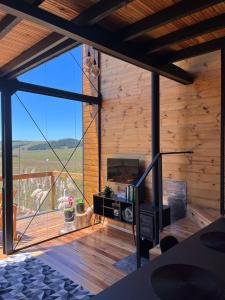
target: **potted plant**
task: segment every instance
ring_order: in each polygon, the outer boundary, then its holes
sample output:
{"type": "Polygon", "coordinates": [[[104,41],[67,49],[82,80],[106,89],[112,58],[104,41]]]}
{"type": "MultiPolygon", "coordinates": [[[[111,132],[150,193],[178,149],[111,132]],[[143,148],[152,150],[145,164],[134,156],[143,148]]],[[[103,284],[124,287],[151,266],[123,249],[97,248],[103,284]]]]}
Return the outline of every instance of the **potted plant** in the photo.
{"type": "Polygon", "coordinates": [[[74,221],[74,217],[75,211],[74,207],[69,207],[71,208],[65,208],[64,210],[64,214],[65,222],[72,222],[74,221]]]}
{"type": "Polygon", "coordinates": [[[62,210],[64,213],[65,222],[70,222],[74,221],[75,210],[74,205],[74,197],[72,196],[66,196],[64,190],[64,196],[60,197],[58,200],[58,209],[62,210]]]}
{"type": "Polygon", "coordinates": [[[80,214],[84,212],[84,200],[81,198],[80,198],[76,200],[76,209],[77,213],[81,213],[80,214]]]}
{"type": "Polygon", "coordinates": [[[104,190],[104,194],[106,197],[110,197],[111,196],[113,191],[112,190],[109,186],[105,186],[104,190]]]}

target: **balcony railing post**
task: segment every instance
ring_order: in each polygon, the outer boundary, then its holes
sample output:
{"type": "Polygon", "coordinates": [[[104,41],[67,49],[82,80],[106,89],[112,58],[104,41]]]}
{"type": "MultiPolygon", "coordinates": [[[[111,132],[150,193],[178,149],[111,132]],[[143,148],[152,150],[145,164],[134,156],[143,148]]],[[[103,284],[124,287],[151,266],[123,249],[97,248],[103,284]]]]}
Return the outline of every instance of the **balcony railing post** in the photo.
{"type": "Polygon", "coordinates": [[[54,210],[55,210],[56,198],[56,189],[55,180],[55,176],[52,175],[51,178],[51,209],[54,210]]]}
{"type": "Polygon", "coordinates": [[[141,267],[141,261],[140,244],[140,210],[140,201],[139,192],[139,188],[135,187],[135,214],[136,232],[136,247],[137,265],[137,269],[141,267]]]}

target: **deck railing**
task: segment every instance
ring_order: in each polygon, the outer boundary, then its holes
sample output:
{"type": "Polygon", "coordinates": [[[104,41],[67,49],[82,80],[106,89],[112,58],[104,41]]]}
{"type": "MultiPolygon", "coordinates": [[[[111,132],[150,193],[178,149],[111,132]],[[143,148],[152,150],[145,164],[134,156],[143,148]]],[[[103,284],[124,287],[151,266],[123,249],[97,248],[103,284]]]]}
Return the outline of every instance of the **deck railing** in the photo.
{"type": "MultiPolygon", "coordinates": [[[[13,181],[20,180],[34,179],[41,178],[50,177],[50,189],[51,187],[50,195],[51,209],[52,211],[55,210],[56,204],[56,196],[57,198],[56,187],[55,182],[57,178],[61,178],[65,179],[69,177],[75,180],[81,180],[84,178],[83,177],[82,173],[77,173],[69,172],[70,175],[69,176],[67,172],[53,171],[49,171],[45,172],[37,172],[31,173],[17,174],[13,175],[13,181]]],[[[0,182],[4,181],[3,180],[3,178],[1,175],[0,177],[0,182]]]]}

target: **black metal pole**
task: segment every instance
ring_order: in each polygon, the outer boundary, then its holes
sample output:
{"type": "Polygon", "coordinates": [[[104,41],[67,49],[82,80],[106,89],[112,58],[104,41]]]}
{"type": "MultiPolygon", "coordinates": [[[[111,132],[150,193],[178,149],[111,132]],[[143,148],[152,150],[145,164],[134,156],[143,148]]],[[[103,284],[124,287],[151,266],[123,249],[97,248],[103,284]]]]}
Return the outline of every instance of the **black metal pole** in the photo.
{"type": "MultiPolygon", "coordinates": [[[[159,75],[156,73],[152,73],[151,85],[152,93],[151,97],[152,103],[152,161],[156,155],[160,152],[160,94],[159,79],[159,75]]],[[[158,172],[159,170],[157,165],[153,168],[152,175],[152,201],[153,205],[155,208],[159,208],[159,184],[158,180],[159,176],[158,172]]]]}
{"type": "Polygon", "coordinates": [[[224,183],[225,185],[224,178],[224,167],[225,169],[224,162],[225,164],[224,157],[225,153],[224,148],[224,144],[225,124],[225,50],[223,47],[221,50],[221,123],[220,146],[220,207],[221,215],[224,215],[225,211],[224,202],[224,183]]]}
{"type": "Polygon", "coordinates": [[[140,250],[141,245],[140,226],[140,205],[139,192],[139,188],[136,187],[135,190],[135,214],[136,232],[136,255],[137,269],[141,267],[141,248],[140,250]]]}
{"type": "MultiPolygon", "coordinates": [[[[155,73],[152,73],[151,88],[152,93],[151,97],[152,101],[152,161],[156,155],[160,153],[160,85],[159,74],[155,73]]],[[[156,232],[154,243],[158,244],[159,242],[160,220],[162,219],[160,207],[160,182],[161,180],[160,176],[162,176],[161,172],[161,168],[158,161],[154,167],[152,171],[152,204],[156,212],[156,216],[159,215],[155,219],[155,234],[156,232]]]]}
{"type": "Polygon", "coordinates": [[[3,179],[2,196],[3,220],[3,254],[9,254],[13,253],[13,196],[12,159],[12,129],[11,106],[11,102],[12,90],[7,86],[1,90],[1,103],[2,125],[2,175],[3,179]]]}
{"type": "MultiPolygon", "coordinates": [[[[101,112],[102,104],[101,87],[101,73],[98,78],[98,97],[99,101],[98,106],[98,174],[99,178],[98,183],[98,189],[100,193],[101,191],[101,112]]],[[[100,69],[101,71],[101,55],[99,51],[98,53],[98,66],[100,69]]]]}

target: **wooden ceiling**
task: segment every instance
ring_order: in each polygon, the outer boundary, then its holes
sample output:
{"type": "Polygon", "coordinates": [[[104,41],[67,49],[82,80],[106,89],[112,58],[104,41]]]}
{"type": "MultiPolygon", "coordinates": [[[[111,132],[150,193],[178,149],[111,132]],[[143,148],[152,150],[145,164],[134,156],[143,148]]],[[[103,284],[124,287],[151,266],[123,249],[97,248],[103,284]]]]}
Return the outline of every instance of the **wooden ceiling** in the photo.
{"type": "Polygon", "coordinates": [[[222,48],[225,42],[225,2],[212,0],[109,0],[28,0],[0,0],[0,76],[6,78],[14,78],[32,68],[84,42],[93,46],[102,51],[142,67],[183,83],[192,83],[191,75],[174,65],[176,61],[212,51],[222,48]],[[74,28],[68,27],[68,23],[62,20],[73,22],[74,28]],[[48,12],[47,16],[40,14],[40,10],[48,12]],[[50,15],[56,15],[58,19],[52,19],[50,15]],[[37,13],[40,21],[36,19],[37,13]]]}

